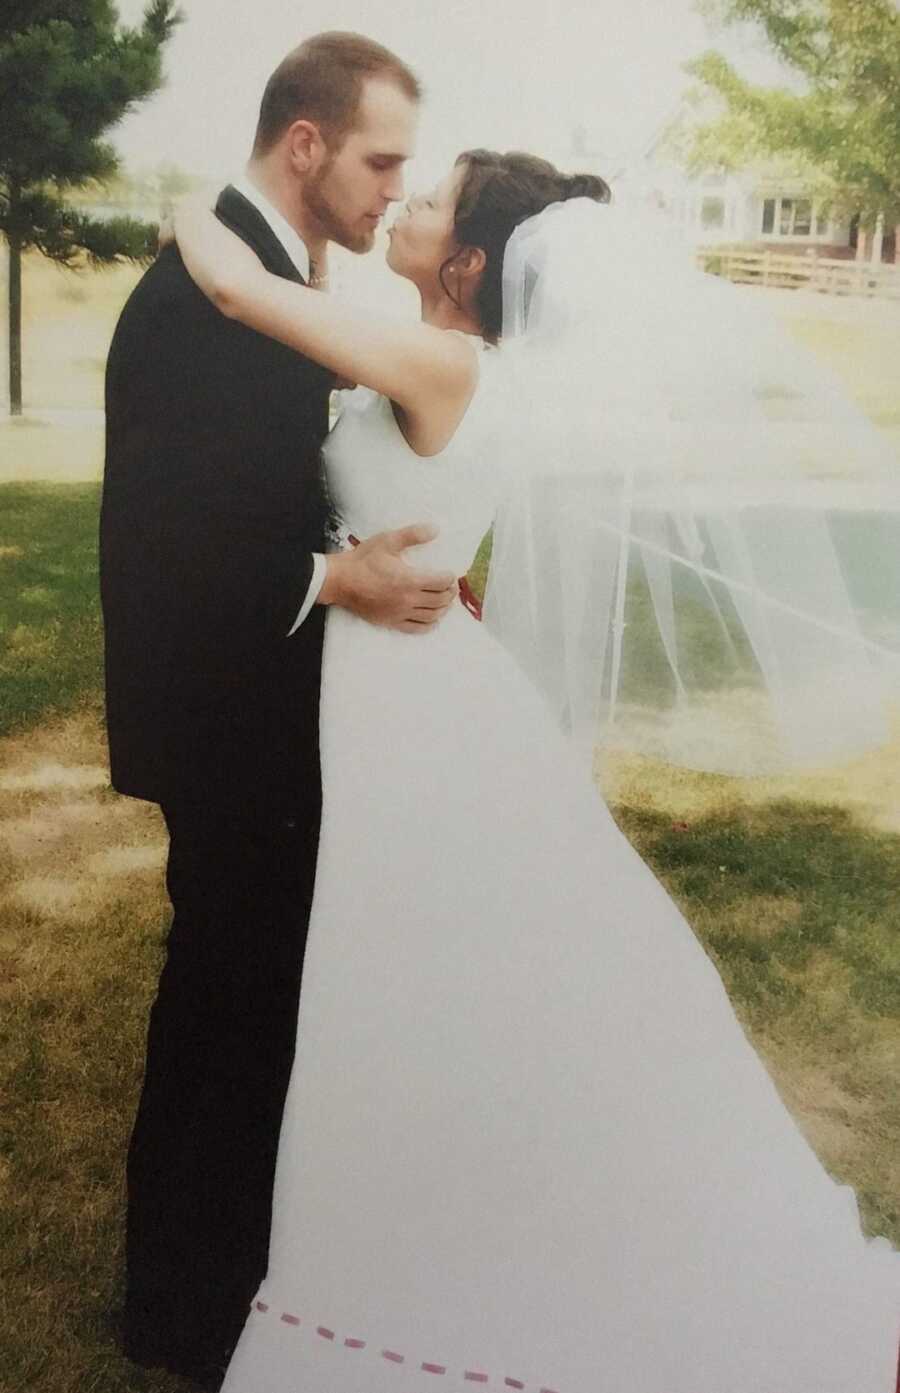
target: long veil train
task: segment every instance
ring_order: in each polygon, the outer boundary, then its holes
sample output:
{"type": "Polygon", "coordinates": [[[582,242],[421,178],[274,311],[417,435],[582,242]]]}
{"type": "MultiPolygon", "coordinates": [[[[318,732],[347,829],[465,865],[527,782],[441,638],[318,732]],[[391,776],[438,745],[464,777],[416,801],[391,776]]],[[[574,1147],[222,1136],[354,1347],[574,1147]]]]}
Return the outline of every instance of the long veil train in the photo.
{"type": "Polygon", "coordinates": [[[504,265],[504,346],[506,392],[499,395],[508,489],[495,524],[484,620],[544,691],[562,724],[591,747],[598,738],[689,766],[750,774],[838,759],[885,740],[891,696],[900,689],[900,460],[831,374],[779,327],[765,307],[744,292],[700,272],[652,226],[619,208],[579,200],[550,207],[513,235],[504,265]]]}

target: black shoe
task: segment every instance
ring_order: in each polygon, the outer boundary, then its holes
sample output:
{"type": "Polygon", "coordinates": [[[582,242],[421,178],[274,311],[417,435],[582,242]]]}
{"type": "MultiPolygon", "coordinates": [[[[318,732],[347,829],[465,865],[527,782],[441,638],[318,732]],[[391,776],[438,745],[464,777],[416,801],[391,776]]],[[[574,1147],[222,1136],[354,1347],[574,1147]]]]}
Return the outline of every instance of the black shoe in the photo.
{"type": "Polygon", "coordinates": [[[130,1361],[144,1368],[163,1368],[168,1372],[188,1380],[210,1393],[218,1393],[222,1383],[230,1354],[226,1352],[207,1358],[188,1355],[172,1349],[171,1345],[165,1347],[158,1343],[130,1336],[123,1341],[123,1352],[130,1361]]]}

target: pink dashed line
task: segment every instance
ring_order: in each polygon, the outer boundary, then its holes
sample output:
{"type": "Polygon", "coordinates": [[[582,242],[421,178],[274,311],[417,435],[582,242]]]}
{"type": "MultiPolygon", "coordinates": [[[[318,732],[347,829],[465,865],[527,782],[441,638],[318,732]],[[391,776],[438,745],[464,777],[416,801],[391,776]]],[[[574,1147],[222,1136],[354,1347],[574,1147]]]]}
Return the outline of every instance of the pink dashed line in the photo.
{"type": "MultiPolygon", "coordinates": [[[[489,1375],[483,1372],[474,1370],[465,1370],[463,1376],[465,1381],[484,1384],[490,1383],[489,1375]]],[[[422,1371],[438,1375],[444,1375],[448,1372],[446,1366],[424,1361],[420,1366],[422,1371]]],[[[397,1364],[405,1363],[405,1356],[393,1350],[383,1349],[380,1353],[384,1359],[397,1364]]],[[[524,1393],[526,1385],[518,1379],[505,1377],[503,1381],[506,1388],[517,1390],[517,1393],[524,1393]]],[[[289,1312],[281,1312],[280,1322],[297,1327],[301,1326],[301,1318],[289,1312]]],[[[348,1337],[343,1340],[344,1347],[363,1350],[368,1345],[365,1340],[348,1337]]],[[[335,1340],[335,1331],[323,1326],[318,1326],[315,1333],[328,1340],[335,1340]]],[[[271,1307],[263,1301],[255,1301],[255,1309],[262,1313],[268,1313],[271,1307]]],[[[538,1393],[557,1393],[553,1389],[542,1387],[538,1393]]]]}

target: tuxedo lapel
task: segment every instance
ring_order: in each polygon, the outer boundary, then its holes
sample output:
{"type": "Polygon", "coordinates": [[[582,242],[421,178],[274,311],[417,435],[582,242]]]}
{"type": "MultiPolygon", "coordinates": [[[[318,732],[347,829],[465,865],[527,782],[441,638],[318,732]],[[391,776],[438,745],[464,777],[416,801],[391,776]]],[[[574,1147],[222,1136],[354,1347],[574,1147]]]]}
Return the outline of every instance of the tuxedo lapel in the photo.
{"type": "Polygon", "coordinates": [[[306,283],[281,243],[261,213],[233,185],[228,185],[221,193],[216,204],[215,211],[220,220],[254,250],[267,270],[274,274],[301,284],[306,283]]]}

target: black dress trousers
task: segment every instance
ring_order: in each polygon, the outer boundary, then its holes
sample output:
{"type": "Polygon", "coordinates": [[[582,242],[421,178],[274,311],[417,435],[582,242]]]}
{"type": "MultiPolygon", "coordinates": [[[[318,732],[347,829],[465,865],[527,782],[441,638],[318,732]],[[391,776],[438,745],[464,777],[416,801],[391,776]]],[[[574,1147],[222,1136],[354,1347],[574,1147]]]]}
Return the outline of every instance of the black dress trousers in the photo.
{"type": "Polygon", "coordinates": [[[128,1184],[126,1333],[128,1352],[143,1363],[160,1362],[215,1379],[238,1337],[256,1287],[265,1274],[278,1134],[294,1049],[303,948],[315,874],[317,810],[307,806],[296,816],[263,817],[185,803],[163,807],[171,839],[166,882],[175,913],[148,1033],[146,1078],[128,1157],[128,1184]]]}

